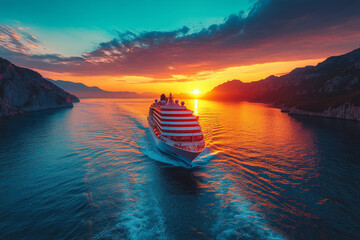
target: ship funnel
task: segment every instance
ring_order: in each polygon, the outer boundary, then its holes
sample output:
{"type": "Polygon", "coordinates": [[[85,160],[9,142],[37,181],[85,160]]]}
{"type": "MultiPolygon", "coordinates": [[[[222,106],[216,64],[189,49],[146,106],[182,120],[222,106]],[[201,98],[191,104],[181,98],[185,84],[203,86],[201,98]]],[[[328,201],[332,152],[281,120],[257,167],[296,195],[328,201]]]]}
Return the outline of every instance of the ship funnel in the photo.
{"type": "Polygon", "coordinates": [[[173,104],[173,98],[171,93],[170,92],[169,99],[169,104],[173,104]]]}

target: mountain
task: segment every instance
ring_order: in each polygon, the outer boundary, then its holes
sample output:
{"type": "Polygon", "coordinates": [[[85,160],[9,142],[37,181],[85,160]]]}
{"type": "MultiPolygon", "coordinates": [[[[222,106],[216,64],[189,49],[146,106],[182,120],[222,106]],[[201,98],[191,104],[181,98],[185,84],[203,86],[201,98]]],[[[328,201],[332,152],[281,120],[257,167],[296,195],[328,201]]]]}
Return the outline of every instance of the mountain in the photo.
{"type": "Polygon", "coordinates": [[[73,107],[73,102],[79,102],[79,99],[75,96],[68,93],[45,79],[38,73],[29,69],[19,67],[0,57],[0,118],[3,117],[13,116],[27,112],[56,108],[73,107]]]}
{"type": "Polygon", "coordinates": [[[145,93],[139,94],[135,92],[121,91],[106,91],[95,86],[96,87],[89,87],[84,84],[80,83],[77,83],[69,81],[58,80],[46,79],[49,81],[71,93],[77,96],[81,99],[82,98],[137,98],[152,97],[157,96],[156,94],[152,93],[145,93]]]}
{"type": "Polygon", "coordinates": [[[238,80],[229,81],[218,86],[211,90],[205,97],[209,99],[224,100],[236,100],[263,102],[272,103],[283,108],[291,113],[349,119],[360,121],[360,48],[343,55],[331,57],[315,66],[310,66],[295,69],[289,73],[280,77],[272,76],[256,82],[244,83],[238,80]]]}

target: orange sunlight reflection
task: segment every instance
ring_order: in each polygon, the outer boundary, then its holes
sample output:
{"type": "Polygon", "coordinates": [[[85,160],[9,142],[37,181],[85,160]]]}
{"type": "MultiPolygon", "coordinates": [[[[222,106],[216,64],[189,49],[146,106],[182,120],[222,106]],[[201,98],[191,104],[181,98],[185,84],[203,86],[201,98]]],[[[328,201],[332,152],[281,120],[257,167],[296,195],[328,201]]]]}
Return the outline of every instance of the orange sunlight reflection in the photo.
{"type": "MultiPolygon", "coordinates": [[[[253,206],[254,210],[258,211],[262,208],[272,207],[277,208],[275,202],[281,202],[283,197],[282,193],[290,186],[295,186],[319,176],[319,164],[316,159],[307,156],[315,156],[318,150],[315,144],[316,136],[310,129],[306,129],[302,124],[285,114],[281,114],[278,109],[268,107],[264,104],[242,102],[238,103],[224,103],[212,101],[192,99],[186,101],[189,108],[195,110],[198,115],[207,146],[217,153],[217,158],[213,160],[217,169],[225,169],[222,178],[227,179],[232,183],[227,187],[234,192],[240,192],[259,204],[253,206]]],[[[288,208],[294,215],[307,215],[310,219],[316,216],[304,212],[299,205],[294,204],[288,208]]],[[[219,182],[209,181],[198,186],[201,188],[219,190],[219,182]]],[[[228,196],[224,196],[224,202],[231,201],[228,196]]]]}

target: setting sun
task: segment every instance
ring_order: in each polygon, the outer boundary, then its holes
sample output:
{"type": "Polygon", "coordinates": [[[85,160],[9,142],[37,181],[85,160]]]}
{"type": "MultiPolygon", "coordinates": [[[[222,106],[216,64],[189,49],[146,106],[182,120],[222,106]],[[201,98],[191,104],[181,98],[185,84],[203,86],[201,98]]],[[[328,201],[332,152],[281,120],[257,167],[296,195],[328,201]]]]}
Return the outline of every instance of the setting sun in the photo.
{"type": "Polygon", "coordinates": [[[197,89],[196,88],[193,92],[193,94],[197,94],[196,95],[200,93],[201,92],[197,89]]]}

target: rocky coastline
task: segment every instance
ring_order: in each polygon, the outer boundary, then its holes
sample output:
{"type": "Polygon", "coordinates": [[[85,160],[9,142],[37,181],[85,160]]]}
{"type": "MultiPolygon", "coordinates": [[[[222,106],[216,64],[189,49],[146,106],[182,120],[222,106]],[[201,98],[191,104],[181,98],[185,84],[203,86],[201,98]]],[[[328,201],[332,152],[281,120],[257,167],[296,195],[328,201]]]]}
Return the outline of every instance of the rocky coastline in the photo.
{"type": "Polygon", "coordinates": [[[0,118],[4,118],[13,117],[28,112],[36,111],[59,108],[72,108],[74,102],[79,102],[79,99],[75,96],[58,87],[54,84],[46,80],[38,73],[30,69],[19,67],[0,57],[0,118]]]}
{"type": "Polygon", "coordinates": [[[299,109],[296,108],[286,109],[281,108],[283,112],[288,112],[291,116],[291,114],[298,115],[302,115],[318,117],[332,118],[339,119],[349,120],[360,121],[360,106],[356,106],[351,104],[345,104],[338,107],[333,107],[329,108],[322,112],[312,112],[299,109]]]}

